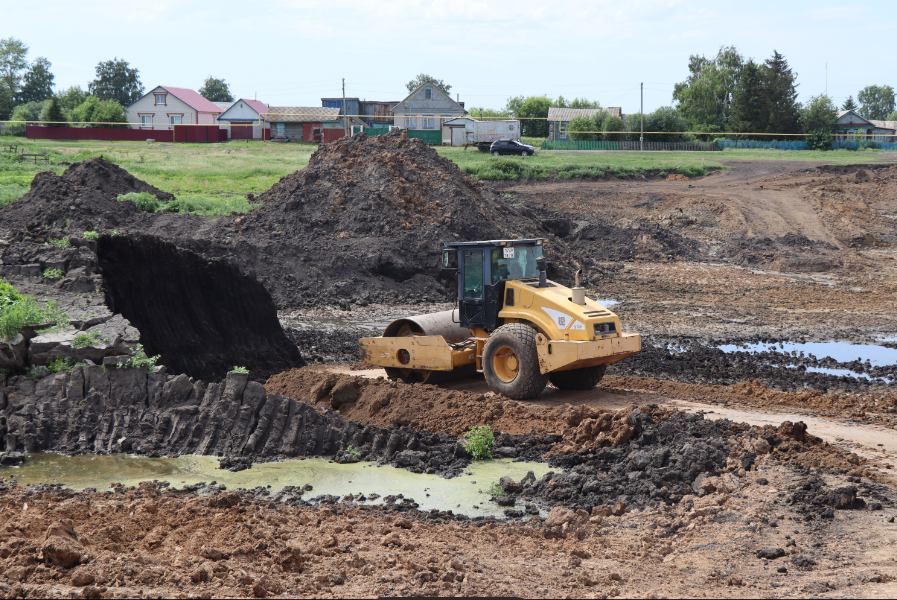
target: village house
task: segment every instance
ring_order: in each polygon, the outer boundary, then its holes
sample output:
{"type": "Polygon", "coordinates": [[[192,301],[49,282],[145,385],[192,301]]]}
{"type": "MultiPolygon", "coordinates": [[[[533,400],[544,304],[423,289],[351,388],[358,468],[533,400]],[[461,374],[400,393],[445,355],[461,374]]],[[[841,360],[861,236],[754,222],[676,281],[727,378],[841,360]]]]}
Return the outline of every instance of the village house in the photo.
{"type": "Polygon", "coordinates": [[[393,125],[392,108],[398,101],[368,101],[354,97],[346,98],[338,97],[336,98],[321,98],[322,107],[339,108],[343,109],[342,114],[356,116],[368,127],[387,125],[393,125]]]}
{"type": "Polygon", "coordinates": [[[567,133],[567,126],[571,120],[579,116],[583,116],[594,120],[596,114],[600,112],[606,112],[613,116],[622,118],[621,107],[586,108],[549,107],[548,119],[549,129],[548,139],[553,141],[569,139],[567,133]]]}
{"type": "Polygon", "coordinates": [[[833,126],[833,131],[836,141],[864,140],[886,142],[895,142],[897,138],[891,137],[895,135],[896,121],[881,121],[867,120],[852,110],[838,112],[838,117],[833,126]]]}
{"type": "Polygon", "coordinates": [[[313,142],[318,143],[329,143],[344,136],[348,127],[350,133],[362,130],[364,123],[353,117],[346,118],[341,116],[341,109],[334,107],[273,107],[268,107],[267,113],[263,115],[270,126],[270,135],[272,140],[313,142]]]}
{"type": "Polygon", "coordinates": [[[463,104],[454,100],[437,86],[430,84],[423,84],[392,108],[394,123],[397,127],[412,130],[434,131],[441,140],[443,124],[446,120],[467,115],[463,104]]]}
{"type": "Polygon", "coordinates": [[[269,111],[269,107],[265,103],[255,100],[239,99],[231,103],[218,118],[220,127],[228,130],[228,139],[251,139],[258,140],[269,139],[270,127],[263,115],[269,111]]]}
{"type": "Polygon", "coordinates": [[[202,125],[217,125],[219,115],[225,111],[193,90],[168,86],[159,86],[126,107],[128,121],[133,128],[148,129],[170,129],[175,125],[187,124],[202,125]]]}

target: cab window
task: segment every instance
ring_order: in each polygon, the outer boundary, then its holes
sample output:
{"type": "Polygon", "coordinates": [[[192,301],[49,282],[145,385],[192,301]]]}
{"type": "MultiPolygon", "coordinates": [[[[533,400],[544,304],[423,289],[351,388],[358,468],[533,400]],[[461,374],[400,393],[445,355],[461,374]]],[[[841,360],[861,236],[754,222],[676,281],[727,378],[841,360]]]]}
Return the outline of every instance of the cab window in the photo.
{"type": "Polygon", "coordinates": [[[539,276],[536,260],[543,255],[542,246],[510,246],[492,248],[490,252],[491,284],[494,285],[500,281],[533,278],[539,276]]]}
{"type": "Polygon", "coordinates": [[[483,298],[483,263],[481,251],[465,251],[464,256],[464,298],[483,298]]]}

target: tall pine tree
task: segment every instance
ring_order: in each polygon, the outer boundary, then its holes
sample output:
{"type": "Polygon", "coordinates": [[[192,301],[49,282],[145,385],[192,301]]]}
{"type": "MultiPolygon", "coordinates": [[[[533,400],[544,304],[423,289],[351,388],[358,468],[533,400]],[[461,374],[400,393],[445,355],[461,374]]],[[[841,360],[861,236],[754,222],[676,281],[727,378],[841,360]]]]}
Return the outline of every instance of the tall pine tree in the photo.
{"type": "Polygon", "coordinates": [[[738,86],[733,95],[732,102],[732,107],[727,129],[732,132],[739,133],[765,132],[768,125],[768,113],[766,109],[766,102],[763,78],[763,66],[757,64],[750,58],[742,68],[738,86]]]}
{"type": "Polygon", "coordinates": [[[851,94],[844,103],[840,110],[849,111],[855,111],[859,108],[851,94]]]}
{"type": "Polygon", "coordinates": [[[797,101],[796,76],[791,70],[783,55],[774,50],[773,56],[765,61],[765,66],[763,77],[766,110],[768,115],[766,133],[800,133],[799,121],[800,111],[800,105],[797,101]]]}

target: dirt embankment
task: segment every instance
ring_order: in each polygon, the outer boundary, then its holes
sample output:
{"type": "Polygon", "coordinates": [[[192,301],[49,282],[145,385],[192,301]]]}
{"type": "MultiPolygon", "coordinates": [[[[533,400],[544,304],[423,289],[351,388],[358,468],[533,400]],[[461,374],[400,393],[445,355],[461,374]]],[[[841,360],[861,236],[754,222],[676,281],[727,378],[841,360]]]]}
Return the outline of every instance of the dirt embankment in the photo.
{"type": "Polygon", "coordinates": [[[148,235],[132,237],[102,235],[97,244],[98,265],[104,277],[106,302],[111,309],[124,315],[141,331],[141,339],[149,355],[161,355],[161,362],[174,372],[205,380],[219,380],[236,366],[246,367],[254,379],[263,381],[275,373],[305,365],[299,349],[288,339],[280,325],[271,296],[260,282],[229,261],[205,258],[148,235]]]}

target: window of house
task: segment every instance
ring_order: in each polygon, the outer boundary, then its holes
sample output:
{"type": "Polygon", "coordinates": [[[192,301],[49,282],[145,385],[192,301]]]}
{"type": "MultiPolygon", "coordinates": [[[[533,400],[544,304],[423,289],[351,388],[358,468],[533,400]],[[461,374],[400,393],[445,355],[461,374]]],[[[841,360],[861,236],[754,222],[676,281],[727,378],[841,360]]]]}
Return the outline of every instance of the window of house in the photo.
{"type": "Polygon", "coordinates": [[[425,88],[424,93],[425,91],[425,99],[429,100],[432,99],[432,88],[427,87],[429,88],[425,88]]]}
{"type": "Polygon", "coordinates": [[[182,124],[182,119],[181,115],[170,115],[170,124],[173,125],[178,125],[182,124]]]}
{"type": "Polygon", "coordinates": [[[158,105],[165,105],[166,103],[166,95],[164,94],[155,94],[155,104],[158,105]]]}
{"type": "Polygon", "coordinates": [[[405,122],[406,120],[406,128],[411,129],[415,129],[417,126],[417,121],[416,116],[412,115],[406,115],[405,122]]]}
{"type": "Polygon", "coordinates": [[[153,116],[151,115],[140,115],[141,126],[152,126],[153,116]]]}
{"type": "Polygon", "coordinates": [[[435,120],[434,115],[423,115],[423,129],[435,129],[435,120]]]}
{"type": "Polygon", "coordinates": [[[277,135],[284,135],[285,131],[285,123],[281,122],[277,122],[279,123],[276,123],[276,127],[277,135]]]}
{"type": "Polygon", "coordinates": [[[559,125],[559,130],[560,138],[565,139],[566,139],[567,135],[567,123],[562,121],[559,125]]]}

